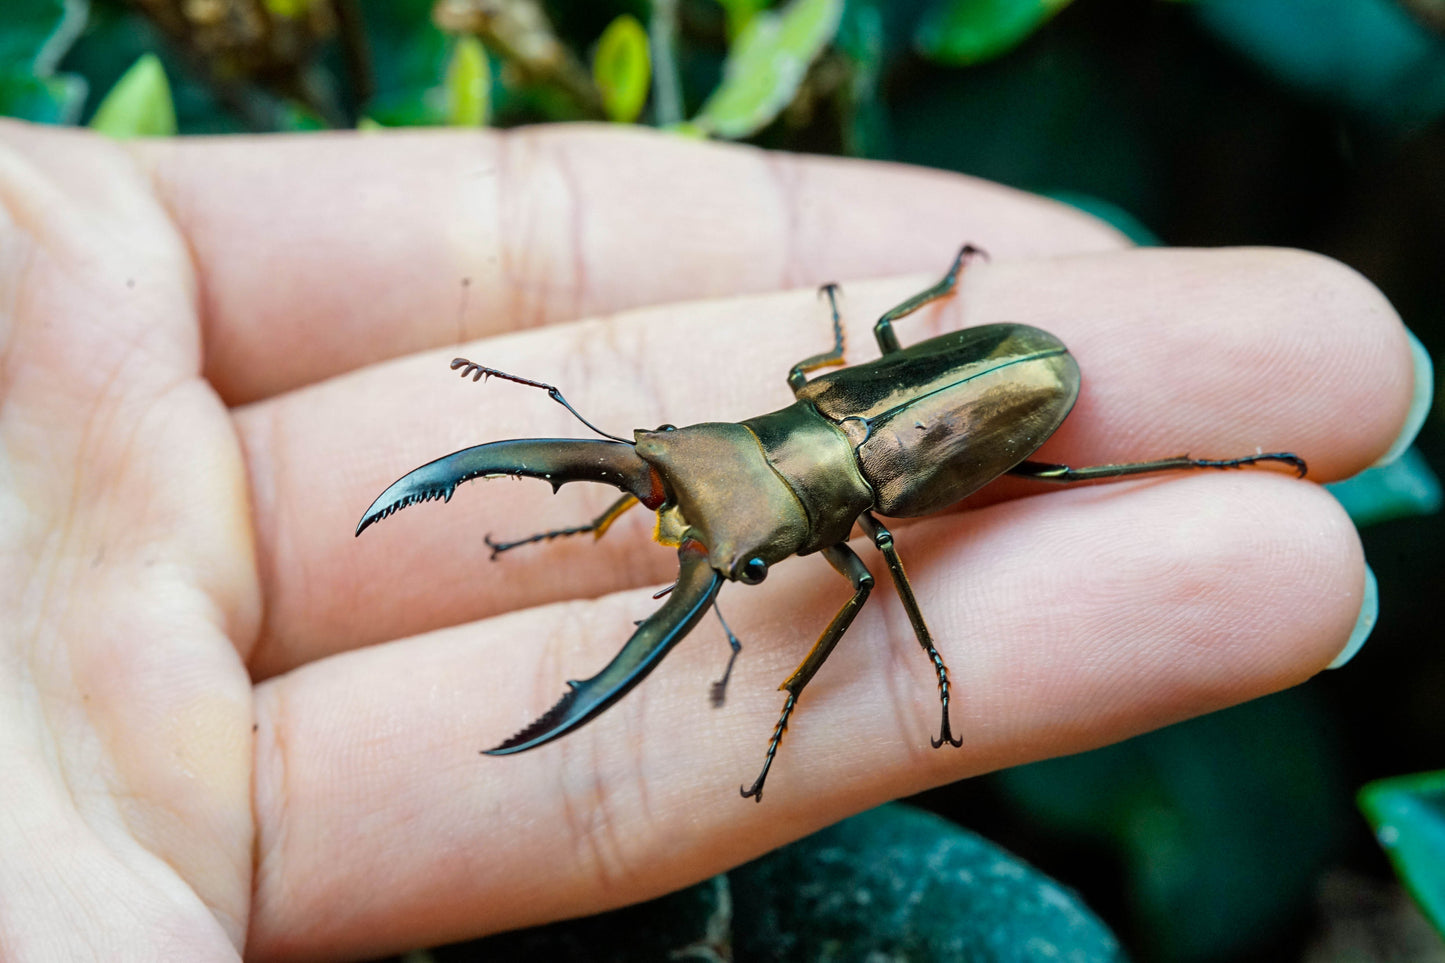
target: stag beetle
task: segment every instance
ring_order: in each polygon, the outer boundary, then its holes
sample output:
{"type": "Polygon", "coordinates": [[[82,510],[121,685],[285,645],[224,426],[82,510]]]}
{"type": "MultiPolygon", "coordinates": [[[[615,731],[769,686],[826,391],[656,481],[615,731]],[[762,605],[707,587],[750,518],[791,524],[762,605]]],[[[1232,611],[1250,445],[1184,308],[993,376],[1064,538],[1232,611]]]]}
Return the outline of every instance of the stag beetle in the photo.
{"type": "MultiPolygon", "coordinates": [[[[847,541],[856,522],[873,542],[886,563],[916,637],[936,672],[942,717],[934,747],[963,744],[950,732],[948,671],[930,636],[889,530],[874,516],[916,517],[944,509],[1003,474],[1055,482],[1077,482],[1168,470],[1239,467],[1267,461],[1290,464],[1303,478],[1307,464],[1292,452],[1265,453],[1222,461],[1187,457],[1077,468],[1025,460],[1059,427],[1075,403],[1081,379],[1076,362],[1058,337],[1020,324],[993,324],[959,330],[902,349],[892,323],[953,292],[966,262],[983,251],[965,244],[942,280],[884,314],[873,327],[882,358],[808,380],[807,372],[844,363],[844,334],[833,285],[823,286],[832,313],[834,346],[793,366],[786,379],[796,399],[789,407],[737,423],[709,423],[635,431],[632,441],[602,432],[573,409],[557,388],[462,359],[451,362],[466,378],[496,377],[544,390],[603,440],[535,439],[498,441],[464,449],[413,470],[384,491],[364,513],[355,534],[405,506],[436,498],[449,501],[459,483],[480,477],[513,476],[546,479],[555,490],[568,481],[600,482],[621,489],[623,496],[590,524],[543,533],[513,542],[488,542],[495,555],[523,544],[591,530],[599,538],[619,515],[639,502],[657,513],[655,539],[678,550],[680,573],[664,605],[639,625],[617,656],[594,677],[572,682],[556,706],[486,754],[501,755],[525,751],[556,739],[596,717],[638,684],[705,615],[725,579],[757,585],[772,565],[790,556],[821,553],[854,590],[793,674],[779,687],[787,696],[757,779],[740,794],[761,801],[763,786],[800,694],[833,650],[869,596],[874,578],[847,541]]],[[[727,629],[733,653],[723,678],[713,686],[718,703],[740,645],[727,629]]]]}

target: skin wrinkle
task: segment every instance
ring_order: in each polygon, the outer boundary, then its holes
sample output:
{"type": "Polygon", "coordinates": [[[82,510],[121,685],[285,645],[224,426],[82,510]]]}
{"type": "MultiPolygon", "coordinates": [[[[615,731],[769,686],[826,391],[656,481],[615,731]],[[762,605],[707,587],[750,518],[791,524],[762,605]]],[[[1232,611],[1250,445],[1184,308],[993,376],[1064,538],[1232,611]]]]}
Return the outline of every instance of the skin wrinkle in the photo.
{"type": "Polygon", "coordinates": [[[625,829],[640,822],[652,823],[650,808],[647,804],[645,740],[639,737],[652,713],[650,706],[655,702],[644,684],[630,693],[627,698],[639,700],[625,717],[621,734],[594,727],[589,734],[594,813],[587,827],[588,847],[595,859],[589,871],[599,894],[608,894],[646,880],[649,875],[645,856],[635,851],[639,848],[637,835],[625,829]],[[629,764],[624,775],[620,767],[606,767],[603,762],[618,754],[613,745],[626,745],[625,757],[629,764]],[[623,790],[632,790],[624,800],[623,790]]]}
{"type": "Polygon", "coordinates": [[[579,278],[555,275],[578,270],[580,259],[574,234],[572,255],[566,259],[548,256],[547,229],[565,224],[574,229],[579,223],[577,190],[550,139],[526,130],[498,138],[498,199],[502,237],[517,240],[502,243],[502,272],[507,291],[508,316],[515,322],[512,330],[543,327],[552,321],[551,304],[568,294],[572,306],[578,305],[579,278]],[[539,197],[566,206],[560,219],[535,203],[539,197]],[[562,181],[560,190],[553,190],[547,174],[555,174],[562,181]],[[531,252],[540,265],[527,258],[522,252],[531,252]],[[514,178],[520,180],[516,190],[509,189],[514,178]]]}
{"type": "MultiPolygon", "coordinates": [[[[50,550],[39,553],[50,558],[41,579],[43,587],[35,609],[43,617],[36,620],[24,651],[23,661],[30,670],[31,680],[48,678],[49,672],[34,670],[36,657],[45,653],[39,642],[46,620],[42,614],[53,611],[52,598],[61,590],[62,572],[70,576],[64,579],[67,587],[75,582],[75,573],[66,560],[73,562],[79,554],[65,547],[72,542],[82,487],[81,466],[78,461],[69,488],[69,502],[57,531],[48,539],[50,550]]],[[[78,814],[85,812],[71,779],[71,773],[57,734],[60,730],[47,707],[51,700],[41,699],[37,706],[42,731],[46,733],[52,769],[73,811],[78,814]]],[[[102,406],[97,405],[91,409],[82,425],[79,448],[89,450],[87,442],[95,422],[102,414],[102,406]]],[[[64,670],[70,679],[72,691],[83,692],[78,684],[72,651],[67,646],[64,652],[64,670]]],[[[118,364],[99,392],[102,397],[124,366],[118,364]]],[[[92,710],[87,699],[82,699],[80,709],[93,724],[92,710]]],[[[33,683],[38,694],[50,687],[33,683]]],[[[99,731],[92,723],[91,732],[99,731]]]]}
{"type": "Polygon", "coordinates": [[[584,313],[584,307],[588,302],[589,275],[584,247],[586,236],[588,204],[579,202],[583,192],[579,189],[579,180],[573,167],[571,151],[564,147],[550,152],[565,187],[563,194],[568,199],[566,220],[568,225],[569,251],[571,258],[571,276],[566,289],[572,294],[567,316],[577,317],[584,313]]]}
{"type": "Polygon", "coordinates": [[[459,280],[460,296],[456,316],[454,343],[460,345],[472,340],[468,335],[467,324],[467,316],[473,279],[470,275],[463,275],[459,280]]]}
{"type": "Polygon", "coordinates": [[[251,808],[253,825],[252,832],[249,915],[245,946],[252,945],[257,920],[264,918],[266,912],[281,913],[272,906],[279,900],[263,901],[262,895],[284,887],[285,850],[289,840],[288,814],[293,811],[289,781],[290,766],[285,687],[288,681],[283,678],[260,689],[256,701],[251,808]],[[269,795],[262,792],[262,772],[263,758],[270,771],[265,783],[273,787],[269,795]]]}
{"type": "MultiPolygon", "coordinates": [[[[606,384],[618,368],[625,368],[635,383],[642,383],[650,380],[647,374],[636,362],[636,358],[624,358],[615,352],[611,339],[605,335],[607,325],[603,322],[582,325],[577,332],[577,337],[561,360],[561,377],[567,384],[606,384]]],[[[566,412],[567,423],[576,427],[583,437],[594,437],[594,433],[566,412]]],[[[539,402],[556,408],[558,413],[566,413],[564,409],[550,399],[542,399],[540,391],[533,391],[539,402]]],[[[581,413],[604,431],[612,430],[610,425],[600,424],[586,412],[581,413]]],[[[614,431],[619,437],[629,438],[626,428],[614,431]]],[[[615,500],[615,496],[608,492],[608,500],[615,500]]]]}
{"type": "MultiPolygon", "coordinates": [[[[634,763],[625,777],[612,779],[612,772],[600,763],[611,755],[603,744],[606,739],[605,730],[595,730],[590,735],[592,749],[588,754],[593,765],[589,766],[591,797],[587,827],[588,847],[593,855],[592,875],[601,893],[612,892],[625,887],[627,880],[634,875],[628,867],[636,861],[627,859],[627,848],[623,841],[630,835],[621,829],[633,819],[632,809],[620,800],[621,788],[636,785],[644,779],[643,771],[635,764],[635,754],[629,753],[634,763]]],[[[638,709],[645,712],[645,704],[638,709]]]]}
{"type": "Polygon", "coordinates": [[[556,751],[562,757],[555,769],[555,798],[560,801],[563,826],[567,828],[569,839],[567,850],[575,854],[574,865],[583,869],[597,891],[603,893],[608,892],[608,880],[604,861],[595,838],[588,828],[587,818],[591,806],[599,802],[596,781],[597,776],[596,737],[589,732],[585,739],[565,740],[556,751]],[[574,781],[568,777],[571,772],[592,772],[588,799],[578,798],[572,787],[574,781]],[[576,769],[578,755],[583,756],[582,769],[576,769]]]}
{"type": "MultiPolygon", "coordinates": [[[[276,426],[282,412],[274,407],[267,418],[249,420],[253,427],[246,431],[236,430],[238,446],[247,470],[246,482],[255,550],[257,579],[262,591],[258,593],[256,626],[248,644],[238,653],[248,668],[264,660],[272,632],[272,587],[277,583],[278,533],[274,525],[266,526],[263,521],[276,519],[277,493],[290,470],[280,468],[275,457],[276,426]]],[[[232,429],[237,429],[236,418],[231,418],[232,429]]]]}
{"type": "Polygon", "coordinates": [[[206,347],[214,315],[212,297],[205,283],[201,263],[190,235],[182,226],[182,222],[172,204],[182,200],[161,187],[161,165],[146,164],[135,150],[124,142],[119,144],[132,172],[148,186],[147,199],[153,202],[163,216],[167,233],[171,239],[178,241],[183,252],[186,268],[183,279],[189,295],[189,313],[194,322],[196,359],[195,373],[205,377],[206,347]]]}
{"type": "Polygon", "coordinates": [[[798,205],[799,192],[797,188],[800,173],[796,160],[789,155],[778,153],[763,153],[762,167],[772,185],[775,202],[773,209],[781,212],[783,257],[777,280],[777,289],[784,290],[806,285],[811,275],[804,268],[802,246],[799,242],[801,217],[798,205]]]}
{"type": "Polygon", "coordinates": [[[649,788],[650,782],[644,775],[648,772],[645,733],[635,732],[629,733],[628,744],[631,748],[631,759],[637,798],[637,809],[642,820],[648,824],[661,824],[653,802],[649,788]]]}
{"type": "MultiPolygon", "coordinates": [[[[647,334],[639,328],[624,328],[611,322],[610,315],[599,327],[600,341],[611,355],[614,365],[622,367],[627,371],[627,382],[639,395],[637,411],[650,413],[655,416],[647,420],[656,421],[654,428],[666,421],[667,402],[662,384],[653,374],[651,366],[639,364],[639,359],[647,334]],[[626,339],[626,346],[621,340],[626,339]]],[[[626,427],[622,425],[622,430],[615,433],[626,437],[626,427]]],[[[674,376],[669,372],[669,384],[674,376]]],[[[633,425],[633,429],[643,425],[633,425]]]]}
{"type": "Polygon", "coordinates": [[[257,552],[257,578],[261,586],[258,603],[259,611],[256,631],[245,651],[239,653],[250,671],[266,664],[277,644],[273,632],[271,599],[276,596],[278,561],[286,550],[280,535],[286,528],[277,494],[289,488],[290,470],[286,458],[275,458],[281,432],[282,408],[273,404],[264,419],[248,419],[249,430],[237,432],[238,442],[248,471],[247,488],[251,498],[251,520],[257,552]],[[258,479],[266,479],[270,483],[263,485],[258,479]]]}
{"type": "Polygon", "coordinates": [[[20,292],[27,289],[27,279],[34,269],[36,244],[8,243],[21,234],[7,203],[0,197],[0,209],[4,215],[4,223],[0,225],[7,243],[0,249],[0,254],[8,255],[13,250],[18,251],[17,264],[8,272],[13,274],[12,284],[0,284],[0,416],[4,415],[10,396],[10,388],[15,382],[12,357],[15,344],[15,320],[20,316],[19,307],[20,292]]]}
{"type": "MultiPolygon", "coordinates": [[[[126,440],[114,455],[115,466],[104,473],[114,484],[116,479],[124,479],[124,467],[145,419],[143,414],[127,421],[126,440]]],[[[96,419],[104,408],[108,414],[115,410],[111,407],[97,403],[90,416],[83,424],[81,450],[95,450],[88,440],[92,433],[96,419]]],[[[121,358],[98,394],[102,400],[126,366],[125,359],[121,358]]],[[[87,699],[82,702],[84,710],[93,731],[99,733],[105,731],[105,726],[96,724],[94,713],[100,708],[87,699]]],[[[78,478],[72,488],[72,510],[67,513],[67,518],[73,518],[76,513],[74,507],[80,496],[81,483],[78,478]]],[[[84,691],[75,674],[75,658],[68,658],[73,691],[84,691]]],[[[116,773],[112,772],[106,777],[114,795],[120,795],[120,787],[116,785],[116,773]]],[[[81,645],[89,642],[84,632],[76,635],[81,645]]],[[[71,553],[76,565],[86,567],[88,563],[74,557],[77,553],[71,553]]],[[[151,407],[159,403],[160,397],[151,400],[151,407]]],[[[123,754],[112,751],[112,758],[119,757],[123,754]]],[[[67,774],[65,781],[69,792],[69,779],[67,774]]],[[[82,811],[77,804],[77,812],[82,811]]]]}
{"type": "MultiPolygon", "coordinates": [[[[502,239],[514,237],[512,229],[514,222],[527,225],[528,219],[516,216],[515,205],[522,203],[527,194],[521,184],[516,191],[510,189],[515,177],[512,154],[518,139],[505,136],[497,139],[494,208],[497,215],[496,237],[502,239]]],[[[520,290],[515,280],[518,270],[514,262],[519,253],[527,249],[522,243],[511,244],[504,240],[499,245],[499,272],[505,296],[500,305],[508,318],[517,319],[521,316],[520,290]]]]}
{"type": "MultiPolygon", "coordinates": [[[[623,734],[620,741],[636,748],[627,752],[632,764],[624,777],[611,762],[615,754],[613,747],[620,737],[607,727],[589,726],[551,744],[548,748],[561,756],[552,770],[555,774],[554,798],[560,801],[562,820],[570,837],[568,849],[576,854],[576,865],[583,867],[597,894],[612,893],[632,880],[647,874],[634,868],[638,860],[628,857],[627,835],[619,827],[633,824],[637,818],[632,806],[618,804],[618,792],[609,790],[610,785],[639,787],[634,795],[646,803],[644,758],[641,754],[643,741],[623,734]],[[568,778],[575,774],[584,774],[579,778],[568,778]]],[[[557,679],[581,675],[577,668],[565,674],[554,664],[565,658],[567,647],[553,643],[547,647],[552,658],[541,660],[538,676],[544,689],[552,694],[541,703],[545,708],[556,701],[557,679]]],[[[585,636],[584,603],[566,606],[564,631],[557,633],[558,640],[585,636]]],[[[646,719],[649,699],[642,685],[627,695],[630,704],[626,719],[646,719]]]]}

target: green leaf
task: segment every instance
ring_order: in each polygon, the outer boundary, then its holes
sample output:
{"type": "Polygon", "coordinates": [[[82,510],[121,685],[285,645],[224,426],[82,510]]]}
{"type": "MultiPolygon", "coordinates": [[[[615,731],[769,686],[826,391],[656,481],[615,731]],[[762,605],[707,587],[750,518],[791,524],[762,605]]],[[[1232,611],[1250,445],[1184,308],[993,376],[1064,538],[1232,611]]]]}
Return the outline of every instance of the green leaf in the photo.
{"type": "Polygon", "coordinates": [[[1021,43],[1051,17],[1068,4],[1071,0],[937,0],[920,24],[915,35],[915,45],[924,56],[943,64],[957,66],[980,63],[1003,55],[1021,43]]]}
{"type": "Polygon", "coordinates": [[[26,72],[0,72],[0,116],[14,117],[38,123],[57,124],[74,124],[78,118],[86,96],[87,85],[83,78],[72,75],[59,75],[45,78],[33,76],[26,72]]]}
{"type": "Polygon", "coordinates": [[[1399,458],[1388,464],[1368,469],[1348,479],[1326,485],[1327,490],[1339,500],[1357,526],[1361,527],[1400,518],[1432,514],[1440,510],[1442,503],[1441,483],[1417,449],[1412,446],[1399,458]]]}
{"type": "Polygon", "coordinates": [[[91,129],[115,138],[124,138],[174,135],[178,129],[170,88],[163,68],[156,55],[147,53],[141,56],[122,76],[102,100],[90,122],[91,129]]]}
{"type": "Polygon", "coordinates": [[[445,86],[448,101],[447,122],[448,126],[477,127],[486,125],[490,116],[491,104],[491,73],[487,55],[481,42],[474,36],[463,36],[458,39],[446,71],[445,86]]]}
{"type": "Polygon", "coordinates": [[[55,65],[71,46],[85,25],[88,8],[86,0],[3,0],[0,4],[0,116],[10,116],[41,123],[74,124],[79,117],[88,88],[85,79],[72,75],[54,75],[55,65]]]}
{"type": "Polygon", "coordinates": [[[842,13],[843,0],[794,0],[784,11],[758,13],[731,46],[725,63],[722,82],[703,105],[693,123],[715,136],[734,139],[752,135],[774,119],[792,100],[803,81],[809,66],[835,36],[842,13]]]}
{"type": "Polygon", "coordinates": [[[593,60],[593,77],[602,97],[604,109],[608,117],[615,122],[631,123],[639,116],[646,101],[651,80],[651,64],[647,32],[635,17],[625,13],[613,19],[600,37],[593,60]]]}
{"type": "Polygon", "coordinates": [[[292,100],[285,100],[280,104],[275,117],[275,130],[283,132],[312,132],[330,129],[325,119],[307,106],[292,100]]]}
{"type": "Polygon", "coordinates": [[[84,0],[5,0],[0,5],[0,70],[16,70],[42,77],[48,76],[79,34],[86,21],[88,5],[84,0]]]}
{"type": "Polygon", "coordinates": [[[311,3],[311,0],[263,0],[263,6],[267,12],[279,18],[288,19],[298,19],[305,14],[311,3]]]}
{"type": "Polygon", "coordinates": [[[196,71],[194,63],[188,64],[182,59],[184,55],[166,41],[160,30],[131,4],[106,0],[92,4],[84,31],[62,61],[65,69],[85,77],[95,96],[89,99],[79,121],[87,124],[98,106],[99,95],[109,91],[143,54],[153,52],[159,57],[169,83],[179,132],[183,134],[215,134],[239,132],[245,128],[242,116],[228,103],[222,103],[203,72],[196,71]]]}
{"type": "Polygon", "coordinates": [[[842,148],[845,154],[863,157],[889,157],[886,111],[880,91],[887,34],[879,0],[847,0],[833,47],[847,67],[847,79],[840,92],[842,148]]]}
{"type": "Polygon", "coordinates": [[[1359,792],[1358,803],[1398,874],[1423,911],[1441,934],[1445,937],[1445,770],[1374,781],[1359,792]]]}
{"type": "Polygon", "coordinates": [[[364,112],[387,127],[426,126],[445,124],[449,113],[444,79],[453,54],[453,41],[436,27],[431,18],[432,0],[358,0],[358,7],[372,57],[376,94],[369,103],[362,105],[364,112]]]}
{"type": "Polygon", "coordinates": [[[748,25],[756,14],[766,8],[771,0],[718,0],[719,4],[723,9],[726,19],[726,34],[729,39],[735,39],[748,25]]]}

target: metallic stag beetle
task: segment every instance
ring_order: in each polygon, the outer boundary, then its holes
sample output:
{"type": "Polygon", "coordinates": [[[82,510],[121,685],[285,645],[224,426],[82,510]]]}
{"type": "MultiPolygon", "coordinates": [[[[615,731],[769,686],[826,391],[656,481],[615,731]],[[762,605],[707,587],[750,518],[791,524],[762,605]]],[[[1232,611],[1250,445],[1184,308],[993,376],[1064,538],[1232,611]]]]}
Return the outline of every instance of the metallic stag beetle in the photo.
{"type": "MultiPolygon", "coordinates": [[[[787,695],[757,779],[741,795],[761,800],[763,785],[799,696],[832,651],[869,596],[874,578],[846,542],[856,522],[882,553],[916,637],[936,672],[942,710],[941,733],[932,745],[962,745],[950,732],[948,671],[928,631],[891,535],[874,515],[908,518],[943,510],[1003,474],[1057,482],[1076,482],[1179,469],[1235,468],[1260,462],[1286,462],[1304,476],[1306,463],[1293,453],[1267,453],[1225,460],[1202,460],[1181,456],[1152,461],[1077,468],[1025,460],[1059,427],[1074,405],[1080,382],[1079,368],[1061,340],[1042,330],[1018,324],[993,324],[960,330],[902,349],[891,324],[955,289],[961,269],[979,250],[966,244],[941,280],[883,315],[873,328],[882,358],[808,380],[807,372],[844,363],[844,336],[833,285],[823,287],[832,311],[834,347],[793,366],[786,379],[797,400],[786,408],[743,421],[636,430],[631,441],[602,432],[573,409],[556,388],[458,358],[451,366],[474,379],[493,376],[545,390],[590,429],[608,440],[531,439],[498,441],[464,449],[413,470],[384,491],[367,510],[356,532],[412,503],[451,496],[460,482],[504,475],[540,478],[554,486],[584,480],[611,485],[626,493],[592,523],[491,546],[494,553],[560,535],[591,531],[599,537],[622,512],[639,502],[657,513],[655,539],[678,550],[681,571],[664,605],[638,626],[617,656],[593,678],[571,682],[558,704],[488,754],[501,755],[529,750],[566,734],[599,715],[641,681],[705,614],[725,580],[759,584],[772,565],[792,555],[819,553],[851,584],[853,592],[793,674],[779,687],[787,695]]],[[[713,696],[718,704],[740,645],[729,630],[733,654],[713,696]]]]}

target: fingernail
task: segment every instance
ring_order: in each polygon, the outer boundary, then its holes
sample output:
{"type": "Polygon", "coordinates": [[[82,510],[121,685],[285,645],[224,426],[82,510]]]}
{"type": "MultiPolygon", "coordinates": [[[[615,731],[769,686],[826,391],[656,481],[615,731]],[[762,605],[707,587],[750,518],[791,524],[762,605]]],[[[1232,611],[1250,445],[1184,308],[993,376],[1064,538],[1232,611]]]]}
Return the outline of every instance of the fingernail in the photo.
{"type": "Polygon", "coordinates": [[[1371,568],[1366,563],[1365,574],[1364,597],[1357,621],[1349,639],[1340,653],[1326,668],[1337,669],[1348,663],[1364,645],[1374,628],[1378,617],[1378,587],[1376,578],[1371,568]]]}
{"type": "Polygon", "coordinates": [[[1415,440],[1431,408],[1433,399],[1433,367],[1429,354],[1419,340],[1407,329],[1414,369],[1414,393],[1402,432],[1388,450],[1372,467],[1378,467],[1392,463],[1402,455],[1415,440]]]}

